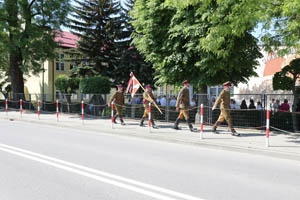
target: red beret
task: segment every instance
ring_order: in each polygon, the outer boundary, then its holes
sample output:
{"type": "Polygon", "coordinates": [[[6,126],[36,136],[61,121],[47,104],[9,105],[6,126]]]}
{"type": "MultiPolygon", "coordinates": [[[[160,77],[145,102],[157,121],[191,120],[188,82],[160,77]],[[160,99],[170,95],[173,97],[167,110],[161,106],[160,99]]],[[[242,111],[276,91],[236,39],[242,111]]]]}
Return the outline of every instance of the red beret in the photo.
{"type": "Polygon", "coordinates": [[[182,84],[185,84],[190,83],[188,82],[190,81],[186,80],[182,82],[184,83],[182,84]]]}
{"type": "Polygon", "coordinates": [[[118,87],[116,88],[122,88],[124,87],[120,84],[116,86],[118,87]]]}
{"type": "Polygon", "coordinates": [[[228,80],[228,82],[226,82],[222,85],[225,86],[231,86],[231,84],[228,80]]]}
{"type": "Polygon", "coordinates": [[[152,87],[148,84],[147,86],[146,84],[146,88],[150,88],[152,87]]]}

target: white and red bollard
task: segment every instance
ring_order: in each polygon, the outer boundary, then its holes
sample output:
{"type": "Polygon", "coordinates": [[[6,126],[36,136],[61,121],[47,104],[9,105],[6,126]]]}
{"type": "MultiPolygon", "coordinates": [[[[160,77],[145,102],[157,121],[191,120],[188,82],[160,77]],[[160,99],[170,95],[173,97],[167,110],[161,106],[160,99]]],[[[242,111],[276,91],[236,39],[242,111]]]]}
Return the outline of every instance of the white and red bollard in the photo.
{"type": "Polygon", "coordinates": [[[269,138],[270,128],[269,130],[270,126],[270,108],[268,105],[267,109],[267,113],[266,128],[266,147],[269,147],[269,138]]]}
{"type": "Polygon", "coordinates": [[[151,103],[149,103],[149,108],[148,119],[149,133],[151,132],[151,103]]]}
{"type": "Polygon", "coordinates": [[[203,139],[203,104],[201,104],[201,109],[200,124],[200,139],[203,139]]]}
{"type": "Polygon", "coordinates": [[[56,102],[56,111],[57,119],[57,123],[59,120],[59,104],[57,99],[56,102]]]}
{"type": "Polygon", "coordinates": [[[114,118],[114,102],[112,102],[111,105],[111,122],[112,124],[111,125],[113,130],[114,118]]]}
{"type": "Polygon", "coordinates": [[[37,109],[38,107],[38,113],[37,111],[39,121],[40,119],[40,100],[38,100],[38,105],[37,109]]]}
{"type": "Polygon", "coordinates": [[[20,113],[22,119],[23,107],[23,102],[21,98],[20,101],[20,113]]]}
{"type": "Polygon", "coordinates": [[[82,124],[84,124],[84,101],[82,101],[81,103],[82,107],[81,105],[82,111],[81,109],[82,113],[81,112],[82,115],[82,124]]]}
{"type": "Polygon", "coordinates": [[[8,100],[6,98],[5,106],[6,104],[6,109],[5,107],[6,111],[6,116],[8,116],[8,100]]]}

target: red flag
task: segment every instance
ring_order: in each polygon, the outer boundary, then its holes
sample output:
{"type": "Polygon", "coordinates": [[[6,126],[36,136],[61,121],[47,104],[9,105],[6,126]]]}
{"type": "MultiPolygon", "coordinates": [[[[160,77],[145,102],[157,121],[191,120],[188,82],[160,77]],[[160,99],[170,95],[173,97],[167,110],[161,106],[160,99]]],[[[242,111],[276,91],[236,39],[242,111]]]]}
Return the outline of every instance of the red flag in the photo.
{"type": "Polygon", "coordinates": [[[139,88],[140,86],[139,81],[135,78],[136,77],[132,74],[130,79],[128,83],[127,90],[126,88],[126,93],[129,93],[130,92],[132,97],[133,97],[139,88]]]}

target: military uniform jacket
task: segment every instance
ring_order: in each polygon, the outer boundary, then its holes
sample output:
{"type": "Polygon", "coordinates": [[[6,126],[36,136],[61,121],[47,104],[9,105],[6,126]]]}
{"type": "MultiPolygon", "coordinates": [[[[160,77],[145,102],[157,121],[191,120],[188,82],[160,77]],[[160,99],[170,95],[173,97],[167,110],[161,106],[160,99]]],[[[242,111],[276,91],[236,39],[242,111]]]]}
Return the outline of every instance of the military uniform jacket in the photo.
{"type": "Polygon", "coordinates": [[[190,105],[189,89],[186,87],[185,87],[181,89],[178,95],[176,103],[176,107],[178,107],[184,109],[189,109],[190,105]]]}
{"type": "Polygon", "coordinates": [[[154,100],[154,98],[152,92],[147,92],[146,90],[143,94],[143,102],[144,106],[148,106],[148,105],[151,101],[151,104],[154,100]]]}
{"type": "Polygon", "coordinates": [[[126,104],[124,102],[124,96],[123,92],[121,92],[117,91],[111,98],[110,100],[110,104],[111,104],[113,100],[115,105],[116,103],[117,107],[118,105],[122,105],[126,104]]]}
{"type": "Polygon", "coordinates": [[[230,92],[229,92],[225,90],[223,90],[219,95],[216,101],[215,102],[214,106],[217,106],[220,102],[220,108],[223,109],[230,109],[230,92]]]}

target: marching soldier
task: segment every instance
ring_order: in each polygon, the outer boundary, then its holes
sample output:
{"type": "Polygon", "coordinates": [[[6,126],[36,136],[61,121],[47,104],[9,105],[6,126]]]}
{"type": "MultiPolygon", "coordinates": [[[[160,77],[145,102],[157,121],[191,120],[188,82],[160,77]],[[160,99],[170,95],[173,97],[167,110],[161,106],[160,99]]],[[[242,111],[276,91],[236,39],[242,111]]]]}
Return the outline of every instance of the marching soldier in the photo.
{"type": "MultiPolygon", "coordinates": [[[[145,125],[143,124],[145,119],[147,119],[149,112],[149,103],[155,103],[154,100],[154,99],[150,85],[148,85],[146,86],[146,90],[143,94],[143,98],[144,112],[143,116],[140,122],[140,126],[141,126],[145,125]]],[[[158,128],[155,124],[153,119],[151,115],[151,119],[152,127],[154,128],[158,128]]]]}
{"type": "Polygon", "coordinates": [[[212,131],[212,132],[217,133],[218,133],[216,129],[217,129],[218,125],[222,123],[225,119],[226,120],[233,136],[238,136],[241,134],[238,134],[232,126],[232,121],[230,113],[230,88],[231,84],[230,82],[226,82],[223,86],[224,86],[224,90],[219,94],[219,96],[215,102],[213,107],[212,110],[213,110],[218,106],[216,105],[220,104],[220,108],[221,112],[218,119],[214,125],[212,131]]]}
{"type": "Polygon", "coordinates": [[[116,125],[117,122],[116,121],[117,117],[119,117],[121,122],[121,125],[125,125],[124,121],[123,120],[122,114],[124,105],[125,105],[124,100],[123,88],[122,85],[117,85],[118,90],[111,98],[109,102],[109,106],[111,106],[111,104],[113,101],[117,112],[116,113],[114,116],[113,121],[116,125]]]}
{"type": "Polygon", "coordinates": [[[180,120],[184,117],[186,120],[188,124],[189,128],[191,132],[196,131],[194,130],[189,118],[189,113],[188,109],[190,108],[190,104],[189,89],[189,83],[186,79],[183,83],[184,86],[179,93],[178,96],[176,103],[176,110],[181,112],[179,114],[179,115],[176,120],[174,125],[174,129],[179,130],[181,129],[178,126],[180,122],[180,120]]]}

